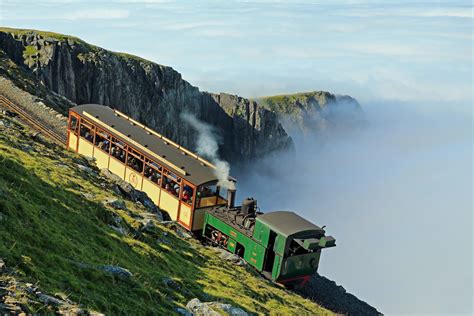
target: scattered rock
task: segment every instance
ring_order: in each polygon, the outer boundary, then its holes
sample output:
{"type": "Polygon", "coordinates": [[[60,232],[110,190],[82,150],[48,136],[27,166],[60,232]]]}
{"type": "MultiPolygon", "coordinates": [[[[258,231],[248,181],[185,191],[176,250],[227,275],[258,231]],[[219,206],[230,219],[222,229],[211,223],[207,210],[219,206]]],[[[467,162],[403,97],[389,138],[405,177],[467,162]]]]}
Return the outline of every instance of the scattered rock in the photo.
{"type": "Polygon", "coordinates": [[[132,273],[128,270],[124,268],[118,266],[112,265],[106,265],[102,266],[98,266],[98,269],[105,271],[118,276],[127,278],[132,277],[132,273]]]}
{"type": "Polygon", "coordinates": [[[127,208],[124,201],[123,200],[115,199],[111,199],[113,200],[108,200],[107,203],[109,205],[113,208],[116,209],[126,210],[127,208]]]}
{"type": "Polygon", "coordinates": [[[86,173],[90,175],[95,175],[96,173],[93,169],[87,166],[77,163],[76,164],[77,168],[86,173]]]}
{"type": "Polygon", "coordinates": [[[140,202],[146,209],[156,215],[158,221],[162,222],[164,218],[163,219],[163,214],[159,209],[148,196],[146,193],[137,190],[130,184],[111,172],[107,169],[101,169],[101,175],[110,180],[114,184],[110,187],[116,194],[132,201],[136,203],[140,202]]]}
{"type": "Polygon", "coordinates": [[[89,200],[93,200],[95,199],[95,195],[91,194],[92,193],[83,192],[80,194],[84,197],[89,200]]]}
{"type": "Polygon", "coordinates": [[[64,301],[49,295],[44,294],[40,292],[37,294],[38,299],[42,302],[49,305],[59,306],[67,303],[64,301]]]}
{"type": "Polygon", "coordinates": [[[188,316],[193,316],[193,314],[187,310],[182,308],[176,308],[175,310],[179,315],[188,316]]]}
{"type": "Polygon", "coordinates": [[[222,311],[232,316],[247,316],[250,314],[240,308],[235,307],[230,304],[226,304],[218,302],[201,302],[198,298],[194,298],[187,303],[186,308],[191,311],[193,315],[198,316],[220,316],[222,311]]]}
{"type": "Polygon", "coordinates": [[[244,263],[240,257],[235,254],[233,254],[226,250],[221,248],[215,247],[214,249],[219,253],[219,257],[224,260],[227,261],[228,261],[236,265],[243,265],[244,263]]]}
{"type": "Polygon", "coordinates": [[[128,234],[128,230],[127,229],[123,227],[119,227],[111,225],[108,225],[109,227],[118,233],[122,235],[126,235],[128,234]]]}
{"type": "Polygon", "coordinates": [[[181,285],[177,282],[174,280],[170,278],[163,278],[163,283],[169,288],[171,288],[178,291],[181,290],[181,285]]]}
{"type": "Polygon", "coordinates": [[[339,314],[354,315],[382,315],[376,309],[365,302],[360,300],[356,297],[346,291],[343,287],[328,279],[316,273],[314,273],[306,284],[301,287],[297,287],[296,291],[303,296],[314,301],[324,307],[339,314]]]}

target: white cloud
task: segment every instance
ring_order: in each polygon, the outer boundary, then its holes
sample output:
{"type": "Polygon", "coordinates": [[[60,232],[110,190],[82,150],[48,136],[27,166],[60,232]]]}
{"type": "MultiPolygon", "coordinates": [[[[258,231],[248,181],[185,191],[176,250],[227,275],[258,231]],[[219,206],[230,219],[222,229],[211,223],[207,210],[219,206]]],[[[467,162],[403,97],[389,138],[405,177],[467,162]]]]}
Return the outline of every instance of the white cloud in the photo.
{"type": "Polygon", "coordinates": [[[108,19],[121,19],[129,17],[129,10],[123,10],[117,9],[113,10],[99,9],[97,10],[80,10],[64,15],[64,18],[70,20],[99,19],[97,20],[108,19]]]}
{"type": "Polygon", "coordinates": [[[458,8],[454,8],[450,9],[446,9],[440,10],[441,9],[432,10],[421,12],[417,12],[416,16],[425,17],[455,17],[468,18],[472,18],[474,17],[473,12],[473,8],[464,8],[466,9],[458,8]]]}

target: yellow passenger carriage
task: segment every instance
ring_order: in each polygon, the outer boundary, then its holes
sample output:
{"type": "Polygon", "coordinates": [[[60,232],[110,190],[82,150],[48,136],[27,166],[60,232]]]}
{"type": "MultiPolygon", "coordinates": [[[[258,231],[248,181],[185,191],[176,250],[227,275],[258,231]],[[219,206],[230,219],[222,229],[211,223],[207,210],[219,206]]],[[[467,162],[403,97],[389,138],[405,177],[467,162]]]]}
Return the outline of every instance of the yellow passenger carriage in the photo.
{"type": "MultiPolygon", "coordinates": [[[[209,162],[118,111],[105,106],[94,104],[86,104],[69,109],[69,117],[67,148],[86,156],[94,157],[99,168],[105,168],[128,182],[138,190],[145,191],[157,206],[168,213],[171,219],[175,220],[191,231],[196,232],[202,229],[206,209],[227,204],[225,189],[220,187],[214,171],[215,167],[209,162]]],[[[234,192],[229,192],[229,199],[233,199],[234,192]]],[[[228,180],[235,182],[234,178],[228,180]]]]}

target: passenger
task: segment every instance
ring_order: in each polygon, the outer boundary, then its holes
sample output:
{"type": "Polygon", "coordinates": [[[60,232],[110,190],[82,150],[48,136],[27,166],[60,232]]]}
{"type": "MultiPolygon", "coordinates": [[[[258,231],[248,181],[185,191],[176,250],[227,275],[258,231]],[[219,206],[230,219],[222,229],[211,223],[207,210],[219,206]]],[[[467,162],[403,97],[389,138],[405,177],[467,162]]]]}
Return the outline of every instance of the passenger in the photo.
{"type": "Polygon", "coordinates": [[[165,190],[170,191],[171,191],[171,185],[168,183],[166,183],[165,186],[165,190]]]}
{"type": "Polygon", "coordinates": [[[107,152],[109,150],[109,146],[110,144],[109,140],[105,139],[102,144],[101,149],[107,152]]]}
{"type": "Polygon", "coordinates": [[[191,201],[190,202],[191,197],[190,192],[188,190],[184,190],[182,196],[182,198],[185,202],[190,203],[191,201]]]}
{"type": "Polygon", "coordinates": [[[85,134],[85,138],[89,141],[92,142],[93,138],[91,134],[90,135],[89,131],[86,130],[85,134]]]}

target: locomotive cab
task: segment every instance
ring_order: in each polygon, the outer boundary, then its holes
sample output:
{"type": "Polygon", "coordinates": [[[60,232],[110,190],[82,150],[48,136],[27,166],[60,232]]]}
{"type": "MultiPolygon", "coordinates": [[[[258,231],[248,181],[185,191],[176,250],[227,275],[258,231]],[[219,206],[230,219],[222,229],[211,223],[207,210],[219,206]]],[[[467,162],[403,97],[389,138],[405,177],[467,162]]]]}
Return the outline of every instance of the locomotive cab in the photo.
{"type": "Polygon", "coordinates": [[[254,232],[254,237],[266,246],[266,258],[263,267],[263,274],[275,281],[286,286],[301,285],[308,281],[311,275],[317,270],[322,249],[335,246],[335,239],[331,236],[325,236],[324,230],[292,212],[286,212],[280,211],[263,214],[257,217],[254,232]]]}

